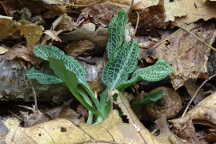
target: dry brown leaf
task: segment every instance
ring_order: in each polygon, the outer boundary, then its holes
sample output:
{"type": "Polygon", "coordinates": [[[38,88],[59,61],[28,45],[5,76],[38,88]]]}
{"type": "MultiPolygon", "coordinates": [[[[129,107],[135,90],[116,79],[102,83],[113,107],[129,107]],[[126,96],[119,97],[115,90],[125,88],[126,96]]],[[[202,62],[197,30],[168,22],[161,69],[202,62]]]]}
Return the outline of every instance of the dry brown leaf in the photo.
{"type": "Polygon", "coordinates": [[[8,51],[5,55],[5,58],[8,60],[14,60],[15,58],[19,58],[23,60],[31,63],[34,64],[38,63],[40,60],[34,56],[32,50],[24,46],[23,46],[19,45],[21,46],[17,46],[14,48],[8,49],[8,51]]]}
{"type": "MultiPolygon", "coordinates": [[[[166,39],[160,42],[154,47],[155,49],[155,54],[156,58],[162,58],[167,60],[172,66],[174,70],[174,74],[172,77],[172,83],[175,89],[176,89],[182,86],[184,82],[185,81],[191,78],[192,79],[196,79],[199,75],[200,73],[207,72],[207,63],[209,54],[211,49],[205,44],[199,40],[191,34],[181,29],[176,32],[172,34],[166,39]]],[[[189,30],[193,33],[195,34],[208,44],[211,45],[215,38],[215,29],[214,25],[196,24],[192,24],[184,28],[189,30]]]]}
{"type": "Polygon", "coordinates": [[[100,28],[102,27],[99,28],[95,31],[91,31],[87,30],[84,28],[78,29],[71,32],[65,33],[60,36],[60,38],[67,42],[72,41],[88,40],[92,42],[97,46],[95,47],[104,48],[105,45],[106,47],[107,37],[108,39],[107,30],[106,28],[100,28]]]}
{"type": "Polygon", "coordinates": [[[215,12],[216,8],[216,4],[214,3],[208,3],[203,0],[175,0],[174,3],[177,2],[181,2],[182,4],[178,6],[185,11],[186,15],[186,17],[177,19],[176,22],[179,24],[183,24],[187,23],[187,24],[195,22],[200,19],[207,20],[211,19],[212,18],[216,18],[216,14],[215,12]]]}
{"type": "Polygon", "coordinates": [[[66,14],[64,14],[60,16],[52,23],[52,30],[67,31],[71,31],[76,28],[76,25],[72,18],[73,17],[71,17],[66,14]]]}
{"type": "Polygon", "coordinates": [[[165,115],[160,118],[161,119],[156,120],[156,124],[157,124],[160,130],[160,133],[158,137],[156,137],[160,140],[159,141],[165,144],[169,143],[176,144],[191,144],[189,143],[188,142],[181,139],[174,134],[172,134],[174,133],[170,131],[169,126],[167,122],[166,116],[165,115]]]}
{"type": "MultiPolygon", "coordinates": [[[[79,126],[75,125],[69,121],[64,119],[58,119],[43,123],[27,128],[21,128],[16,124],[10,125],[6,120],[6,125],[10,130],[8,134],[5,139],[6,144],[51,144],[55,143],[62,144],[68,144],[83,143],[87,142],[92,143],[105,143],[103,142],[117,143],[117,144],[121,143],[142,144],[140,143],[151,144],[161,144],[155,140],[153,141],[143,142],[143,140],[136,130],[132,125],[125,123],[124,124],[116,111],[111,113],[108,119],[97,125],[92,125],[80,124],[79,126]]],[[[151,135],[150,133],[147,134],[151,135]]]]}
{"type": "MultiPolygon", "coordinates": [[[[116,5],[123,7],[128,6],[126,7],[130,6],[131,2],[131,0],[76,0],[74,4],[77,5],[89,6],[105,2],[105,1],[108,2],[114,3],[116,5]]],[[[159,2],[159,0],[135,0],[134,3],[133,7],[136,9],[142,9],[152,6],[157,5],[159,2]]]]}
{"type": "Polygon", "coordinates": [[[95,47],[94,43],[88,40],[82,40],[80,41],[74,41],[70,43],[66,46],[65,50],[67,53],[67,54],[75,56],[77,56],[84,53],[85,52],[89,50],[91,50],[95,48],[95,47]]]}
{"type": "Polygon", "coordinates": [[[110,21],[115,14],[117,14],[118,10],[122,7],[118,6],[117,6],[113,3],[107,2],[103,2],[105,3],[101,3],[94,5],[92,5],[83,9],[81,14],[80,15],[78,19],[82,22],[84,17],[84,19],[92,19],[93,23],[102,25],[103,26],[107,26],[110,21]]]}
{"type": "MultiPolygon", "coordinates": [[[[193,96],[196,92],[199,87],[196,83],[196,80],[190,80],[192,79],[188,80],[184,83],[184,86],[186,89],[191,98],[193,97],[193,96]]],[[[200,101],[204,99],[206,94],[205,93],[203,89],[200,89],[198,93],[194,99],[193,102],[195,105],[199,103],[200,101]]]]}
{"type": "MultiPolygon", "coordinates": [[[[196,136],[195,129],[193,125],[194,124],[198,124],[210,126],[214,128],[216,127],[216,102],[216,93],[213,93],[213,94],[209,96],[204,99],[196,106],[192,109],[183,117],[172,120],[171,121],[173,124],[178,134],[183,137],[186,138],[190,139],[192,141],[198,141],[198,138],[196,136]]],[[[198,143],[200,142],[196,142],[198,143]]]]}

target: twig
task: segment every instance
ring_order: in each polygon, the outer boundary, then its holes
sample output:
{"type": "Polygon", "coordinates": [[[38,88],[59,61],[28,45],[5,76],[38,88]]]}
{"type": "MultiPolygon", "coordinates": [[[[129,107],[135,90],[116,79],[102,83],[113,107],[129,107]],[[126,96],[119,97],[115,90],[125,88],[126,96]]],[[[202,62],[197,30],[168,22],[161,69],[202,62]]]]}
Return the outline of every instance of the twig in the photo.
{"type": "Polygon", "coordinates": [[[215,77],[216,77],[216,74],[215,74],[211,76],[202,83],[197,89],[189,102],[183,113],[181,117],[184,117],[189,108],[189,107],[195,98],[202,87],[210,80],[215,77]]]}
{"type": "Polygon", "coordinates": [[[129,8],[128,13],[129,15],[132,11],[134,3],[134,0],[131,0],[130,7],[129,8]]]}
{"type": "Polygon", "coordinates": [[[132,37],[135,37],[139,24],[140,20],[140,15],[136,10],[137,17],[136,26],[135,27],[134,36],[132,37]]]}
{"type": "Polygon", "coordinates": [[[72,3],[73,4],[69,3],[64,3],[68,6],[80,8],[78,7],[87,7],[98,4],[99,3],[101,3],[105,0],[98,0],[94,2],[93,2],[90,4],[81,5],[72,3]]]}
{"type": "Polygon", "coordinates": [[[175,25],[177,26],[183,30],[187,32],[193,36],[194,37],[205,45],[209,48],[215,51],[216,51],[216,48],[213,47],[209,44],[203,40],[203,39],[196,35],[194,33],[187,29],[179,25],[175,25]]]}
{"type": "Polygon", "coordinates": [[[33,94],[34,100],[34,104],[33,109],[38,112],[39,111],[38,106],[38,104],[36,92],[31,81],[30,82],[33,94]]]}
{"type": "Polygon", "coordinates": [[[110,141],[98,140],[89,140],[84,142],[78,143],[75,144],[79,144],[92,143],[100,143],[113,144],[120,144],[115,142],[110,141]]]}

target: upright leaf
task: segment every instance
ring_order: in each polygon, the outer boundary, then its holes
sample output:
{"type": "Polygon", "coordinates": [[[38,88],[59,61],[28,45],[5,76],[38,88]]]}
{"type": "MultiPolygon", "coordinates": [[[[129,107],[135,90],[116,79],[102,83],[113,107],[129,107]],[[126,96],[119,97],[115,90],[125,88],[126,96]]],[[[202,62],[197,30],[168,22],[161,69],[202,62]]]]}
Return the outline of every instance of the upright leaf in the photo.
{"type": "Polygon", "coordinates": [[[106,49],[107,51],[108,58],[111,59],[117,55],[115,54],[122,45],[124,43],[125,39],[125,29],[127,22],[128,24],[128,19],[127,15],[123,9],[121,9],[118,13],[118,15],[113,18],[110,23],[108,29],[108,36],[109,36],[106,49]]]}
{"type": "Polygon", "coordinates": [[[65,65],[63,60],[61,60],[53,58],[49,58],[50,66],[54,72],[66,85],[69,89],[70,91],[76,98],[81,104],[89,110],[93,112],[95,113],[93,114],[99,115],[98,111],[93,107],[92,108],[92,103],[88,98],[86,94],[82,95],[82,94],[83,93],[85,93],[79,86],[79,82],[76,73],[73,72],[67,69],[65,65]],[[81,94],[80,92],[82,92],[81,94]]]}
{"type": "Polygon", "coordinates": [[[127,81],[126,81],[120,85],[118,87],[119,90],[122,90],[138,82],[139,81],[143,80],[150,81],[159,81],[163,79],[168,76],[168,75],[172,73],[172,69],[170,65],[164,60],[163,59],[159,59],[154,65],[143,68],[140,68],[136,70],[133,74],[131,79],[127,81]]]}
{"type": "Polygon", "coordinates": [[[120,50],[117,54],[115,59],[110,60],[103,70],[102,76],[102,80],[104,84],[108,87],[109,90],[113,90],[117,88],[118,85],[128,80],[128,75],[134,71],[137,65],[139,53],[139,49],[138,45],[136,41],[133,41],[129,42],[125,42],[122,46],[120,50]]]}

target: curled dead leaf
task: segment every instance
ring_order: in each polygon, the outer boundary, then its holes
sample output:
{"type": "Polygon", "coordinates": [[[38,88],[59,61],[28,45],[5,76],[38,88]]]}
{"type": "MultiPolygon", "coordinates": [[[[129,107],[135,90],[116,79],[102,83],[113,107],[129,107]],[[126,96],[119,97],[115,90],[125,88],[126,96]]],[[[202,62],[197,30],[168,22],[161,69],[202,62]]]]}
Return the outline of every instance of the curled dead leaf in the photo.
{"type": "Polygon", "coordinates": [[[196,106],[188,112],[186,114],[184,117],[177,118],[177,119],[170,120],[176,130],[177,134],[183,138],[188,140],[190,141],[194,141],[198,143],[203,143],[201,142],[200,142],[196,135],[196,130],[195,132],[194,124],[208,125],[209,126],[215,128],[216,124],[216,103],[215,105],[216,99],[216,93],[214,93],[204,99],[196,106]]]}
{"type": "Polygon", "coordinates": [[[0,46],[0,55],[4,54],[8,52],[8,49],[2,46],[0,46]]]}
{"type": "Polygon", "coordinates": [[[14,60],[15,58],[19,58],[23,60],[32,63],[30,64],[35,64],[39,62],[40,62],[40,60],[34,56],[32,51],[31,49],[24,46],[19,45],[21,46],[17,46],[13,48],[8,49],[8,51],[5,55],[5,59],[10,60],[14,60]]]}

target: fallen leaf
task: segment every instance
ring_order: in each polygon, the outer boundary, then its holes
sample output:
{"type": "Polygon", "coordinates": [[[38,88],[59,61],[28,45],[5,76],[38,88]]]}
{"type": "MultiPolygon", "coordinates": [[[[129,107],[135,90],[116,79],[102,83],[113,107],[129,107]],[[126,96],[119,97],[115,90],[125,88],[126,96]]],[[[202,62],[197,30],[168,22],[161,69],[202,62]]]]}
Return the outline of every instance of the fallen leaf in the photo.
{"type": "Polygon", "coordinates": [[[64,14],[60,16],[52,23],[52,30],[61,31],[71,31],[76,28],[76,23],[72,20],[74,19],[66,14],[64,14]]]}
{"type": "Polygon", "coordinates": [[[17,21],[10,19],[0,18],[0,25],[2,29],[0,35],[0,39],[4,39],[13,34],[19,31],[22,36],[23,34],[26,39],[27,43],[27,47],[31,48],[39,41],[41,36],[42,36],[43,32],[43,27],[30,22],[25,20],[21,20],[17,22],[17,21]]]}
{"type": "Polygon", "coordinates": [[[27,41],[27,47],[31,48],[39,41],[41,36],[42,36],[43,32],[43,27],[27,21],[22,20],[21,22],[20,20],[21,25],[19,29],[20,29],[20,32],[22,36],[23,34],[26,39],[27,41]]]}
{"type": "MultiPolygon", "coordinates": [[[[94,24],[99,24],[104,27],[107,26],[110,21],[114,15],[116,15],[118,11],[121,7],[116,5],[113,3],[107,2],[103,2],[105,3],[101,3],[93,5],[92,5],[83,9],[78,19],[81,21],[83,21],[83,19],[92,19],[94,24]]],[[[78,23],[80,23],[79,21],[78,23]]]]}
{"type": "MultiPolygon", "coordinates": [[[[65,119],[59,119],[53,120],[33,126],[28,128],[24,128],[20,127],[16,124],[11,125],[8,121],[4,122],[10,131],[6,136],[5,139],[6,144],[32,144],[30,143],[39,144],[50,144],[54,143],[63,144],[84,143],[88,142],[93,144],[94,143],[125,143],[138,144],[142,143],[155,144],[160,144],[152,135],[152,140],[144,142],[141,136],[137,132],[136,130],[131,124],[123,123],[117,112],[113,111],[107,119],[101,123],[96,125],[88,125],[83,123],[78,126],[65,119]]],[[[150,135],[146,135],[146,140],[152,134],[148,133],[150,135]]]]}
{"type": "Polygon", "coordinates": [[[61,34],[60,37],[62,39],[66,42],[77,41],[84,40],[88,40],[92,42],[96,45],[96,47],[100,48],[104,48],[106,46],[107,38],[108,38],[107,29],[105,28],[100,27],[95,31],[91,31],[87,30],[84,28],[79,29],[69,32],[61,34]]]}
{"type": "Polygon", "coordinates": [[[0,39],[3,39],[11,35],[17,31],[18,29],[18,24],[16,23],[11,19],[6,18],[2,17],[4,18],[0,18],[0,24],[1,30],[0,35],[0,39]]]}
{"type": "Polygon", "coordinates": [[[79,41],[74,41],[70,43],[66,46],[65,50],[67,53],[67,54],[75,56],[77,56],[84,53],[84,52],[94,49],[95,47],[94,43],[88,40],[81,40],[79,41]]]}
{"type": "Polygon", "coordinates": [[[211,128],[207,130],[208,132],[208,134],[202,138],[206,140],[205,141],[209,142],[210,143],[215,142],[216,140],[216,130],[211,128]]]}
{"type": "MultiPolygon", "coordinates": [[[[204,99],[197,105],[192,109],[189,111],[182,117],[175,119],[169,121],[173,124],[173,125],[180,137],[180,134],[182,137],[190,139],[190,141],[197,141],[198,144],[200,142],[196,136],[195,127],[194,129],[194,124],[207,125],[211,127],[215,128],[216,124],[216,118],[215,114],[216,108],[216,93],[214,93],[204,99]]],[[[202,143],[201,141],[200,143],[202,143]]]]}
{"type": "Polygon", "coordinates": [[[2,46],[0,46],[0,55],[4,54],[8,52],[8,49],[2,46]]]}
{"type": "MultiPolygon", "coordinates": [[[[142,9],[153,6],[157,5],[159,2],[159,0],[135,0],[133,6],[134,9],[142,9]]],[[[91,0],[77,0],[75,3],[75,5],[83,5],[88,6],[97,4],[105,2],[102,0],[97,0],[99,1],[91,0]]],[[[106,1],[122,7],[129,7],[131,4],[131,0],[108,0],[106,1]]]]}
{"type": "MultiPolygon", "coordinates": [[[[168,139],[163,141],[158,141],[156,137],[151,134],[150,133],[143,125],[139,120],[137,116],[135,114],[131,108],[129,103],[127,99],[127,93],[123,93],[117,92],[118,93],[117,102],[118,105],[122,111],[124,115],[126,115],[128,120],[131,125],[135,130],[135,132],[139,134],[142,139],[143,140],[139,143],[143,143],[158,144],[166,144],[163,142],[165,141],[169,143],[165,143],[167,144],[171,143],[168,139]]],[[[110,93],[116,93],[114,91],[110,93]]]]}
{"type": "Polygon", "coordinates": [[[168,0],[164,0],[164,4],[165,16],[165,22],[171,21],[175,21],[176,17],[182,17],[187,15],[186,11],[184,9],[185,5],[186,5],[183,0],[174,0],[172,1],[168,0]]]}
{"type": "MultiPolygon", "coordinates": [[[[188,93],[190,96],[190,98],[192,98],[196,91],[199,87],[196,83],[196,80],[192,80],[191,79],[187,80],[184,84],[185,89],[186,88],[188,93]]],[[[195,105],[199,103],[199,102],[205,98],[205,94],[206,95],[204,90],[202,89],[200,89],[198,93],[194,99],[193,102],[195,105]]]]}
{"type": "Polygon", "coordinates": [[[169,143],[178,144],[190,144],[190,143],[186,141],[181,139],[174,134],[174,133],[170,131],[168,123],[165,115],[162,115],[157,121],[156,119],[156,124],[158,125],[160,132],[159,136],[157,137],[159,140],[161,142],[165,144],[169,143]]]}
{"type": "Polygon", "coordinates": [[[58,36],[57,32],[56,31],[46,30],[45,29],[44,34],[45,34],[51,38],[52,40],[62,42],[62,41],[58,36]]]}
{"type": "Polygon", "coordinates": [[[212,18],[216,18],[216,14],[215,12],[216,8],[216,4],[214,3],[208,3],[203,0],[176,0],[172,3],[182,3],[178,7],[184,10],[186,14],[186,17],[180,18],[176,20],[177,23],[182,25],[183,24],[187,24],[195,22],[199,20],[199,19],[208,20],[212,18]]]}
{"type": "Polygon", "coordinates": [[[210,53],[210,49],[209,45],[211,45],[215,38],[215,30],[214,25],[203,24],[199,23],[201,24],[192,24],[184,28],[191,32],[191,33],[186,32],[185,30],[180,29],[169,36],[165,39],[160,42],[159,42],[150,50],[155,49],[155,57],[158,58],[162,58],[167,60],[172,66],[174,70],[174,73],[171,78],[172,78],[172,83],[174,88],[177,89],[183,85],[185,80],[191,79],[195,79],[200,75],[198,74],[207,72],[207,65],[208,57],[210,53]],[[193,33],[203,40],[197,39],[194,35],[190,34],[193,33]],[[207,42],[209,44],[207,45],[206,45],[207,42]]]}
{"type": "Polygon", "coordinates": [[[33,64],[35,64],[39,62],[40,62],[40,60],[34,56],[32,51],[31,49],[24,46],[20,46],[22,45],[9,49],[8,48],[8,52],[5,54],[5,58],[8,60],[14,60],[15,58],[19,58],[25,61],[29,62],[33,64]]]}

